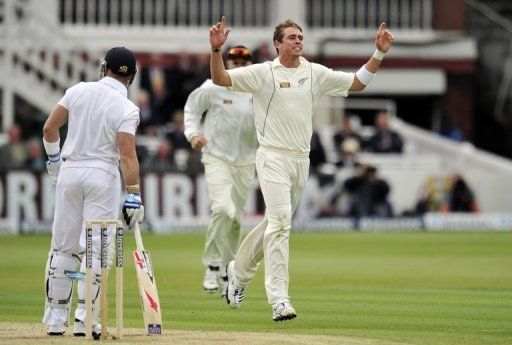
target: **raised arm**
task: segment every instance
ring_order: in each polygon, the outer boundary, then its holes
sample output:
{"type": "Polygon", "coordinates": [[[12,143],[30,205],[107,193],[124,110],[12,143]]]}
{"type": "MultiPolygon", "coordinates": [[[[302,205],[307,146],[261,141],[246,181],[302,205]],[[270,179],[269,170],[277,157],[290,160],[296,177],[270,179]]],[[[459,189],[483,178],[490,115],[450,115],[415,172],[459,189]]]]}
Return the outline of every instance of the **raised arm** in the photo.
{"type": "Polygon", "coordinates": [[[364,66],[361,67],[357,72],[351,87],[349,91],[360,91],[364,89],[370,82],[380,67],[382,60],[384,56],[389,50],[393,42],[394,38],[390,31],[386,27],[385,23],[382,23],[379,28],[376,35],[375,43],[376,49],[373,55],[364,66]]]}
{"type": "Polygon", "coordinates": [[[231,81],[230,77],[225,68],[224,63],[222,57],[222,46],[226,41],[228,36],[231,29],[225,29],[225,17],[223,16],[220,22],[210,28],[211,59],[210,63],[211,77],[214,84],[222,86],[231,86],[231,81]]]}

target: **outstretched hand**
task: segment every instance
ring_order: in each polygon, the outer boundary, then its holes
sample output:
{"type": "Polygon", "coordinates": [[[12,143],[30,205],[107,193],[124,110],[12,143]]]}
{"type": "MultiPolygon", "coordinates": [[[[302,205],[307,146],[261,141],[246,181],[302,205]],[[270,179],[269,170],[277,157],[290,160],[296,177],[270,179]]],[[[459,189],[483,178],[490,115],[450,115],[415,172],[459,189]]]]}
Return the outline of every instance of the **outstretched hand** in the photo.
{"type": "Polygon", "coordinates": [[[375,42],[376,48],[384,53],[388,52],[391,46],[394,39],[394,37],[388,29],[385,23],[382,23],[379,27],[378,31],[377,32],[375,42]]]}
{"type": "Polygon", "coordinates": [[[225,28],[225,24],[226,20],[224,16],[223,16],[220,22],[217,23],[217,24],[210,27],[210,43],[212,48],[221,48],[222,46],[226,41],[230,31],[231,31],[231,28],[225,28]]]}

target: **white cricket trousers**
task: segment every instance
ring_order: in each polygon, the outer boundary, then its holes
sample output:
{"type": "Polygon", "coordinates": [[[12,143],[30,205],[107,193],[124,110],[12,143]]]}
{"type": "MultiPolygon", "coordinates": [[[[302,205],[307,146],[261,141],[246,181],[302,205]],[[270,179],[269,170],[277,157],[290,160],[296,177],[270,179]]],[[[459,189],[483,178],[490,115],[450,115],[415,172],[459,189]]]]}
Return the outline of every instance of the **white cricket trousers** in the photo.
{"type": "Polygon", "coordinates": [[[207,183],[209,196],[211,203],[211,219],[206,234],[206,238],[203,256],[203,263],[206,267],[210,265],[216,266],[220,266],[222,272],[224,272],[225,267],[234,257],[240,242],[241,223],[247,198],[251,188],[255,173],[255,168],[254,163],[242,165],[236,165],[233,163],[212,155],[203,154],[203,162],[205,169],[205,179],[207,183]]]}
{"type": "MultiPolygon", "coordinates": [[[[52,230],[52,243],[54,251],[59,251],[69,254],[76,254],[83,253],[85,249],[85,220],[119,219],[121,186],[120,179],[120,174],[118,169],[105,170],[96,168],[66,168],[65,162],[59,174],[56,190],[56,198],[54,220],[52,230]]],[[[99,250],[99,232],[94,232],[93,247],[99,250]]],[[[109,230],[109,241],[113,236],[113,232],[109,230]]]]}
{"type": "MultiPolygon", "coordinates": [[[[76,161],[73,167],[68,167],[68,162],[64,162],[59,173],[56,189],[56,198],[54,220],[52,230],[52,241],[53,255],[52,266],[55,271],[70,270],[77,269],[70,266],[69,260],[60,260],[56,258],[78,256],[85,251],[85,221],[90,220],[118,219],[120,207],[120,174],[118,168],[103,169],[88,167],[76,167],[76,161]],[[69,267],[59,267],[63,261],[69,267]]],[[[43,322],[49,324],[67,323],[67,310],[47,305],[43,322]]],[[[100,235],[98,230],[93,236],[93,270],[97,275],[100,271],[100,235]]],[[[65,299],[70,292],[62,286],[55,285],[55,290],[49,292],[57,299],[65,299]]],[[[85,288],[82,280],[78,284],[79,302],[85,298],[85,288]]],[[[79,303],[75,317],[84,320],[83,304],[79,303]]],[[[114,228],[109,228],[107,241],[112,242],[114,234],[114,228]]],[[[85,273],[85,260],[82,260],[81,271],[85,273]]]]}
{"type": "Polygon", "coordinates": [[[260,261],[265,257],[265,285],[268,301],[271,306],[290,300],[288,293],[289,281],[289,240],[292,216],[298,204],[309,174],[309,156],[297,155],[276,149],[261,147],[257,151],[256,168],[266,207],[265,218],[245,237],[237,253],[235,261],[235,282],[237,286],[244,287],[251,281],[257,270],[260,261]]]}

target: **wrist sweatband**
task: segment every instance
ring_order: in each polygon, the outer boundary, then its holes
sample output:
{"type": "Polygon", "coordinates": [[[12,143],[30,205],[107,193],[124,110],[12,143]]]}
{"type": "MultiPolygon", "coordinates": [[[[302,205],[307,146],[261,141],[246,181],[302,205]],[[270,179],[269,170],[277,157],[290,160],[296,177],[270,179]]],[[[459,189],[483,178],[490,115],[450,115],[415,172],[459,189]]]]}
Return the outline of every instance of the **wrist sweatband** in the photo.
{"type": "Polygon", "coordinates": [[[127,191],[130,193],[140,193],[140,188],[139,184],[137,184],[133,185],[127,186],[127,191]]]}
{"type": "Polygon", "coordinates": [[[44,139],[44,136],[43,138],[43,142],[45,150],[48,156],[53,156],[59,154],[60,150],[60,137],[57,141],[53,142],[49,142],[44,139]]]}
{"type": "Polygon", "coordinates": [[[49,161],[53,163],[57,163],[60,159],[60,153],[58,153],[54,155],[48,155],[49,161]]]}
{"type": "Polygon", "coordinates": [[[360,82],[365,86],[369,84],[375,75],[376,74],[369,72],[366,68],[364,64],[356,73],[356,75],[360,82]]]}
{"type": "Polygon", "coordinates": [[[378,49],[376,49],[372,57],[378,60],[382,60],[386,54],[386,53],[383,52],[378,49]]]}

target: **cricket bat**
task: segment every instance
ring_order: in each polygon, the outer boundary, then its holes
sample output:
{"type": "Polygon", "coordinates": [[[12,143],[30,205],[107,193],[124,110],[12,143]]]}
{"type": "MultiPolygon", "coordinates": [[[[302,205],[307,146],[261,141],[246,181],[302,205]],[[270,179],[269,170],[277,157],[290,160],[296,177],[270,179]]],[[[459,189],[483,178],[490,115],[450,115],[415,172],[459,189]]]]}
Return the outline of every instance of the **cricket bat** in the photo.
{"type": "Polygon", "coordinates": [[[134,229],[133,228],[136,244],[136,249],[133,253],[137,278],[141,300],[145,328],[148,335],[160,335],[162,331],[162,322],[161,311],[157,288],[153,270],[153,268],[149,252],[145,251],[142,241],[138,222],[135,222],[134,229]]]}

